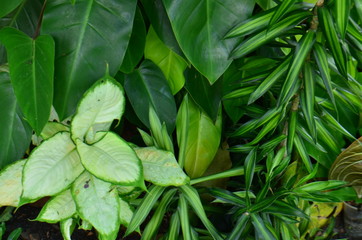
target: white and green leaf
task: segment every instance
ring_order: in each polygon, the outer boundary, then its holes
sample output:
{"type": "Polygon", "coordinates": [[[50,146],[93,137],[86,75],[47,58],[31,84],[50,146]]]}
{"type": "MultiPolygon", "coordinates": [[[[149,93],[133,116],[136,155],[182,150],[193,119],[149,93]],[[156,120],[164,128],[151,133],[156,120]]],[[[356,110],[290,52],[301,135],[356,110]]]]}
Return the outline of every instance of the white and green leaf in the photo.
{"type": "Polygon", "coordinates": [[[20,197],[23,189],[22,185],[23,167],[26,161],[26,159],[24,159],[16,162],[3,169],[0,173],[0,206],[12,206],[16,207],[18,206],[20,197]]]}

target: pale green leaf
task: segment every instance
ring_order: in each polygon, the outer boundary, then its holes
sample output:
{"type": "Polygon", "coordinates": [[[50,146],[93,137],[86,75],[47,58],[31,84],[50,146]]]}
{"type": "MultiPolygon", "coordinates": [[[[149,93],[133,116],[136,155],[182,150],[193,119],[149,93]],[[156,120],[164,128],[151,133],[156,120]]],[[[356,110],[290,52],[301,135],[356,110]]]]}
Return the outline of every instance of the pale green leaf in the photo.
{"type": "Polygon", "coordinates": [[[0,173],[0,206],[12,206],[16,207],[18,206],[23,187],[22,186],[22,175],[23,167],[27,159],[23,159],[25,160],[18,161],[14,163],[3,169],[0,173]]]}
{"type": "Polygon", "coordinates": [[[120,224],[125,225],[123,226],[128,227],[129,223],[130,223],[133,216],[133,209],[129,203],[125,201],[121,198],[119,198],[120,208],[119,216],[120,220],[120,224]]]}
{"type": "Polygon", "coordinates": [[[69,132],[69,127],[61,123],[55,122],[47,122],[42,131],[40,135],[44,140],[46,140],[53,136],[57,133],[60,132],[65,131],[69,132]]]}
{"type": "Polygon", "coordinates": [[[76,223],[74,219],[73,218],[69,218],[69,219],[64,220],[60,222],[60,228],[62,235],[64,239],[65,240],[71,240],[71,235],[75,227],[76,223]]]}

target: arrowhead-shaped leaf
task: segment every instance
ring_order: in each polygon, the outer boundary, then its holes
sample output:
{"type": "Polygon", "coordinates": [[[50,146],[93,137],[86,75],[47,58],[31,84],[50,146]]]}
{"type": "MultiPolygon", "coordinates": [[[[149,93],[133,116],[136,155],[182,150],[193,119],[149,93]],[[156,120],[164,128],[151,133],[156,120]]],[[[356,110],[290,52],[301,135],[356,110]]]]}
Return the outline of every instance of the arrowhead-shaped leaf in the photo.
{"type": "Polygon", "coordinates": [[[55,47],[53,39],[49,36],[40,36],[35,39],[30,38],[25,34],[13,28],[5,28],[0,31],[0,40],[5,46],[7,51],[10,70],[10,74],[11,80],[18,103],[24,114],[27,120],[39,136],[49,117],[53,98],[53,85],[54,63],[54,49],[55,47]]]}
{"type": "Polygon", "coordinates": [[[86,90],[97,80],[103,76],[105,65],[109,63],[110,75],[114,75],[121,65],[131,34],[137,1],[133,0],[78,0],[73,4],[68,0],[61,0],[57,1],[49,1],[45,9],[42,27],[42,32],[53,36],[57,45],[55,56],[55,88],[54,105],[61,119],[64,119],[74,113],[78,102],[86,90]],[[58,21],[60,15],[62,20],[58,21]]]}
{"type": "Polygon", "coordinates": [[[0,174],[0,206],[12,206],[17,207],[19,202],[20,197],[23,189],[22,184],[22,177],[23,167],[26,161],[25,158],[24,160],[18,161],[9,166],[1,171],[0,174]]]}
{"type": "Polygon", "coordinates": [[[119,213],[120,209],[119,198],[116,191],[111,188],[112,187],[111,183],[105,182],[97,178],[88,172],[86,171],[78,177],[74,183],[72,189],[72,194],[76,203],[77,209],[82,219],[84,219],[94,226],[101,236],[101,239],[116,239],[116,238],[120,224],[119,213]]]}
{"type": "Polygon", "coordinates": [[[81,163],[75,146],[71,140],[69,132],[60,132],[53,137],[45,141],[37,148],[33,151],[24,167],[23,185],[24,189],[22,196],[22,203],[34,200],[46,196],[50,196],[59,193],[68,187],[79,175],[84,169],[81,163]]]}
{"type": "Polygon", "coordinates": [[[124,111],[125,101],[122,86],[107,74],[95,83],[93,87],[88,90],[79,104],[75,115],[71,124],[71,136],[74,142],[78,139],[91,144],[99,140],[95,136],[97,132],[108,131],[114,119],[120,120],[121,117],[124,111]]]}
{"type": "MultiPolygon", "coordinates": [[[[101,140],[92,145],[88,145],[77,139],[77,147],[82,163],[87,170],[97,177],[105,181],[125,185],[135,185],[142,186],[143,177],[142,176],[142,166],[140,161],[133,149],[121,138],[117,135],[109,131],[101,140]]],[[[104,135],[104,133],[99,133],[96,135],[104,135]]]]}
{"type": "Polygon", "coordinates": [[[140,148],[136,149],[136,153],[142,162],[145,180],[161,186],[180,186],[185,184],[189,182],[189,178],[187,176],[182,170],[178,164],[176,160],[174,155],[170,152],[160,150],[154,147],[148,147],[146,148],[140,148]]]}
{"type": "Polygon", "coordinates": [[[197,1],[191,0],[183,0],[179,1],[169,0],[163,0],[164,4],[177,40],[181,48],[187,57],[197,70],[203,74],[209,81],[212,84],[223,74],[232,61],[229,57],[230,52],[238,41],[234,39],[223,39],[228,30],[238,22],[247,18],[252,13],[254,6],[254,1],[250,0],[239,1],[237,0],[201,0],[197,1]]]}

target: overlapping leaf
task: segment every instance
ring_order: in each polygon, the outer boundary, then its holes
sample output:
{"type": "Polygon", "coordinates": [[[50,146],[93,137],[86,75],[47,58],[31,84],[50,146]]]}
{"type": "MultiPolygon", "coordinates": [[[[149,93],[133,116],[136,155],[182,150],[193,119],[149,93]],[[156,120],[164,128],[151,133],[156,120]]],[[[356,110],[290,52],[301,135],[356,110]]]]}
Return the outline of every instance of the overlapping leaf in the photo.
{"type": "Polygon", "coordinates": [[[22,193],[23,189],[22,185],[23,167],[26,161],[27,160],[22,160],[16,162],[4,169],[0,172],[0,195],[2,196],[0,199],[0,206],[12,206],[17,207],[19,203],[20,197],[22,193]]]}

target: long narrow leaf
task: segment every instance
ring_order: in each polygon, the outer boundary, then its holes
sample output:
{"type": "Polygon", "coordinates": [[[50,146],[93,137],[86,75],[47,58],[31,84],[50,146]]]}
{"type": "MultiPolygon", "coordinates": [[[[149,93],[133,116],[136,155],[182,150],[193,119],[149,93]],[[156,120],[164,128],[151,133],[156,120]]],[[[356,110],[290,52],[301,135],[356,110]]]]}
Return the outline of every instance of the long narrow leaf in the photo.
{"type": "Polygon", "coordinates": [[[312,48],[314,43],[315,37],[315,32],[311,30],[309,30],[306,35],[305,34],[299,43],[298,43],[294,57],[284,84],[281,91],[280,96],[278,100],[278,104],[279,106],[283,104],[288,101],[293,93],[293,91],[291,91],[298,81],[298,76],[307,56],[312,48]]]}
{"type": "Polygon", "coordinates": [[[227,240],[231,240],[240,239],[240,237],[246,225],[250,218],[250,215],[248,213],[244,213],[238,220],[230,235],[228,236],[227,240]]]}
{"type": "Polygon", "coordinates": [[[251,214],[252,224],[254,225],[258,238],[256,239],[270,240],[274,240],[275,238],[273,235],[265,225],[264,222],[258,214],[254,213],[251,214]]]}
{"type": "Polygon", "coordinates": [[[298,135],[297,133],[294,138],[294,145],[301,158],[304,165],[309,173],[312,172],[313,168],[312,163],[307,151],[303,142],[298,135]]]}
{"type": "Polygon", "coordinates": [[[347,28],[350,11],[351,4],[351,0],[335,0],[334,3],[334,11],[336,18],[336,22],[337,28],[340,34],[342,39],[345,39],[346,31],[347,28]]]}
{"type": "Polygon", "coordinates": [[[133,232],[138,228],[148,215],[151,210],[154,206],[156,202],[161,195],[165,189],[164,187],[153,185],[149,191],[143,199],[143,200],[140,205],[135,212],[125,234],[126,236],[133,232]]]}
{"type": "Polygon", "coordinates": [[[314,119],[314,101],[315,96],[314,91],[314,81],[315,83],[314,76],[315,74],[310,63],[306,62],[304,66],[303,72],[304,82],[304,90],[301,95],[301,101],[303,113],[304,113],[307,124],[312,136],[316,139],[316,127],[314,119]]]}
{"type": "Polygon", "coordinates": [[[289,16],[281,21],[268,31],[269,30],[265,30],[257,34],[243,42],[240,46],[233,50],[231,54],[231,58],[239,58],[249,53],[275,38],[283,34],[287,31],[291,29],[302,21],[311,16],[309,12],[299,12],[290,16],[289,16]]]}
{"type": "Polygon", "coordinates": [[[331,15],[329,11],[326,7],[321,7],[323,8],[318,8],[318,16],[325,36],[335,61],[338,69],[343,76],[347,77],[347,67],[346,65],[347,61],[345,53],[340,43],[336,30],[334,26],[334,22],[331,15]]]}
{"type": "Polygon", "coordinates": [[[276,22],[277,23],[287,12],[288,14],[289,8],[290,10],[296,1],[297,0],[284,0],[277,8],[277,9],[274,13],[270,20],[269,25],[269,27],[273,26],[276,22]]]}
{"type": "Polygon", "coordinates": [[[222,189],[210,188],[212,189],[209,189],[210,194],[217,198],[223,200],[221,201],[225,202],[242,207],[245,207],[246,203],[245,203],[244,199],[243,199],[232,192],[222,189]]]}
{"type": "Polygon", "coordinates": [[[179,197],[179,202],[178,209],[181,226],[183,234],[183,239],[188,240],[192,240],[191,233],[191,231],[189,219],[187,206],[187,202],[184,196],[181,194],[179,197]]]}
{"type": "Polygon", "coordinates": [[[222,237],[217,230],[212,224],[206,215],[202,204],[200,200],[200,197],[195,189],[188,185],[184,185],[179,188],[184,195],[185,193],[185,196],[187,200],[194,210],[195,212],[203,223],[204,225],[215,240],[219,240],[223,239],[222,237]]]}
{"type": "Polygon", "coordinates": [[[178,239],[179,235],[180,228],[181,222],[180,224],[180,219],[178,211],[176,211],[171,217],[169,228],[167,239],[168,240],[173,240],[178,239]]]}
{"type": "Polygon", "coordinates": [[[337,121],[328,111],[324,110],[323,112],[323,116],[322,116],[325,120],[328,123],[336,130],[344,135],[349,138],[353,140],[355,140],[357,139],[337,121]]]}

